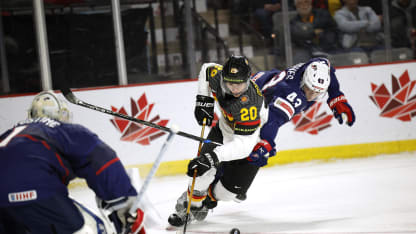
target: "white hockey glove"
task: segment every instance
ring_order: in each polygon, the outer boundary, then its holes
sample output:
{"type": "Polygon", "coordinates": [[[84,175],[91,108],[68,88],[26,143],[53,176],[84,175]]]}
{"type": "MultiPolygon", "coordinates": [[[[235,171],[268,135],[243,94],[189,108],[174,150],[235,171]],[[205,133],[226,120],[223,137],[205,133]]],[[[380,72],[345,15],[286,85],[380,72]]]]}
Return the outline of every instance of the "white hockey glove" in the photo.
{"type": "Polygon", "coordinates": [[[129,210],[134,203],[136,197],[122,197],[111,200],[103,200],[97,197],[96,198],[97,204],[103,214],[108,217],[113,224],[117,232],[117,233],[130,234],[136,234],[142,231],[144,232],[144,226],[143,228],[144,220],[145,216],[143,211],[139,208],[137,209],[136,214],[132,215],[129,212],[129,210]]]}

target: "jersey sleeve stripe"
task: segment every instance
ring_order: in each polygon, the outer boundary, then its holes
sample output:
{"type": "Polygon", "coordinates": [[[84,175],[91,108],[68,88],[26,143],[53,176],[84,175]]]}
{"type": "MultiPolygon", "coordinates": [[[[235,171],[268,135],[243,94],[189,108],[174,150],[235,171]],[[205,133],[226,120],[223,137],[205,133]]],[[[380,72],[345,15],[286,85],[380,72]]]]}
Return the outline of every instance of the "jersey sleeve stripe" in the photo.
{"type": "Polygon", "coordinates": [[[69,171],[65,166],[59,154],[55,152],[55,155],[58,161],[61,166],[62,167],[63,167],[65,171],[65,175],[62,177],[62,181],[65,185],[66,181],[66,179],[69,175],[69,171]]]}
{"type": "Polygon", "coordinates": [[[293,116],[295,112],[295,110],[293,106],[287,101],[286,100],[279,97],[279,99],[278,97],[274,103],[274,106],[282,111],[287,115],[288,119],[291,119],[293,116]]]}
{"type": "Polygon", "coordinates": [[[118,161],[119,161],[119,158],[117,157],[104,164],[98,171],[97,169],[96,174],[97,176],[101,173],[108,167],[118,161]]]}
{"type": "MultiPolygon", "coordinates": [[[[29,139],[32,141],[36,142],[40,142],[47,150],[51,150],[51,148],[47,143],[47,142],[43,140],[39,140],[36,138],[30,135],[26,134],[20,134],[15,137],[24,137],[29,139]]],[[[68,178],[69,172],[69,171],[64,164],[59,154],[55,152],[55,155],[60,165],[64,170],[66,175],[62,176],[62,181],[65,185],[66,181],[67,176],[68,178]]]]}
{"type": "Polygon", "coordinates": [[[259,120],[247,122],[242,122],[238,121],[237,120],[236,125],[251,126],[256,126],[260,124],[260,118],[259,120]]]}

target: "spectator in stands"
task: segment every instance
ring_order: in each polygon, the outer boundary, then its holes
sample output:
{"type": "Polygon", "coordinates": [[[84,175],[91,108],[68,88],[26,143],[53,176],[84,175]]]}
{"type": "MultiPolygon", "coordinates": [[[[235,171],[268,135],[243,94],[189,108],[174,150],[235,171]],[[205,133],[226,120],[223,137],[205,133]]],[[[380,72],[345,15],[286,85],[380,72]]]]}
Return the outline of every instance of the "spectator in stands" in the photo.
{"type": "Polygon", "coordinates": [[[412,7],[411,0],[393,0],[390,8],[391,30],[392,47],[398,48],[401,47],[406,47],[410,48],[412,44],[412,37],[414,37],[416,31],[414,22],[416,21],[416,12],[414,12],[414,8],[412,7]]]}
{"type": "MultiPolygon", "coordinates": [[[[379,18],[382,23],[382,16],[383,12],[382,7],[382,0],[359,0],[359,6],[366,6],[371,7],[371,8],[376,14],[379,18]]],[[[386,1],[388,2],[388,5],[390,5],[390,1],[386,1]]]]}
{"type": "Polygon", "coordinates": [[[333,17],[336,11],[342,8],[343,5],[341,0],[328,0],[328,10],[330,13],[332,17],[333,17]]]}
{"type": "Polygon", "coordinates": [[[272,34],[273,24],[272,15],[276,12],[281,10],[281,7],[280,0],[257,0],[251,2],[253,11],[253,16],[256,24],[259,30],[263,35],[266,39],[270,39],[272,34]]]}
{"type": "Polygon", "coordinates": [[[363,6],[358,6],[358,0],[343,0],[344,6],[334,14],[334,18],[338,26],[338,28],[341,32],[340,41],[342,48],[349,51],[362,51],[369,52],[373,50],[382,48],[383,36],[381,29],[381,23],[377,15],[371,7],[363,6]]]}
{"type": "Polygon", "coordinates": [[[294,53],[294,62],[296,63],[307,60],[312,57],[319,57],[326,56],[326,52],[331,52],[337,50],[337,38],[336,34],[337,26],[328,11],[324,9],[313,8],[312,4],[312,0],[294,0],[297,14],[291,21],[291,33],[294,53]]]}
{"type": "Polygon", "coordinates": [[[328,10],[328,0],[312,0],[312,2],[313,8],[317,8],[324,9],[328,10]]]}
{"type": "Polygon", "coordinates": [[[242,20],[250,24],[250,17],[251,17],[255,28],[265,37],[269,40],[272,33],[273,24],[272,19],[272,15],[276,12],[281,10],[280,0],[255,0],[257,1],[249,0],[232,0],[231,8],[230,25],[230,29],[231,33],[238,33],[241,29],[238,21],[242,20]]]}
{"type": "Polygon", "coordinates": [[[335,11],[340,9],[343,5],[341,0],[312,0],[313,9],[314,8],[319,8],[328,10],[332,17],[335,13],[335,11]]]}

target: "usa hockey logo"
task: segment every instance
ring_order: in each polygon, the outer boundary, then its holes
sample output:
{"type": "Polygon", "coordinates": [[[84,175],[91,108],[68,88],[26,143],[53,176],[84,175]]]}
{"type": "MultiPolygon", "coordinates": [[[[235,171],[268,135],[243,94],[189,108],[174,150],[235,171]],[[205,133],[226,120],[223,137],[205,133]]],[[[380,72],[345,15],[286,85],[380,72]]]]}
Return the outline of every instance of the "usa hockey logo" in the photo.
{"type": "MultiPolygon", "coordinates": [[[[123,141],[135,142],[142,145],[150,145],[150,142],[160,137],[166,133],[161,130],[146,126],[142,124],[119,118],[115,117],[109,121],[111,122],[122,135],[120,139],[123,141]]],[[[165,119],[161,119],[159,115],[153,116],[155,117],[150,117],[150,114],[154,106],[154,103],[149,104],[146,97],[144,92],[141,97],[136,101],[132,98],[130,98],[131,109],[132,113],[132,117],[154,123],[161,126],[166,126],[169,120],[165,119]]],[[[118,108],[111,106],[112,111],[120,113],[126,115],[128,115],[124,107],[118,108]]]]}
{"type": "Polygon", "coordinates": [[[330,121],[332,120],[333,116],[332,114],[328,114],[325,112],[318,114],[318,112],[322,104],[322,102],[317,102],[311,106],[306,112],[302,112],[296,115],[292,118],[292,121],[295,125],[295,131],[307,132],[307,133],[315,135],[319,132],[331,126],[330,121]]]}
{"type": "Polygon", "coordinates": [[[384,84],[378,85],[371,83],[372,95],[368,96],[381,111],[380,116],[390,118],[394,118],[398,119],[402,121],[411,121],[412,117],[416,116],[416,95],[411,95],[414,87],[416,84],[416,80],[411,81],[409,76],[407,69],[398,79],[392,74],[392,90],[391,94],[384,84]]]}

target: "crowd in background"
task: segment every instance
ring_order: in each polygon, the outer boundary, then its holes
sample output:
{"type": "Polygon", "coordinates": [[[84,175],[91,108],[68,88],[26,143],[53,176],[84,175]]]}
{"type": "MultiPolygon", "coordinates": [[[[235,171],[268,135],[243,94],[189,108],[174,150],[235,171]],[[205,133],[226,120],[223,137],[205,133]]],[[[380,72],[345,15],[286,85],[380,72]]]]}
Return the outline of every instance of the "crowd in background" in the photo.
{"type": "MultiPolygon", "coordinates": [[[[352,52],[364,52],[369,55],[372,51],[385,49],[385,42],[383,13],[382,0],[288,0],[289,8],[291,38],[294,58],[294,62],[305,61],[311,57],[322,56],[333,53],[352,52]]],[[[281,18],[273,16],[282,10],[281,0],[230,0],[229,5],[231,11],[230,28],[230,33],[237,33],[240,27],[238,23],[240,19],[247,21],[267,39],[271,41],[283,31],[275,30],[281,18]]],[[[389,6],[391,41],[392,48],[410,48],[415,54],[416,22],[416,0],[393,0],[388,2],[389,6]]]]}
{"type": "MultiPolygon", "coordinates": [[[[353,59],[347,58],[350,54],[359,53],[368,59],[360,64],[388,62],[385,50],[386,45],[392,47],[391,54],[392,61],[414,59],[416,54],[416,0],[287,0],[289,13],[292,54],[292,64],[306,61],[314,57],[328,57],[335,66],[353,65],[353,59]],[[387,22],[383,11],[383,2],[388,2],[389,18],[387,22]],[[390,34],[385,34],[386,22],[390,23],[390,34]],[[402,59],[402,50],[407,54],[402,59]]],[[[46,13],[45,21],[47,29],[49,56],[54,88],[62,86],[79,87],[105,86],[118,84],[114,31],[112,26],[113,20],[112,13],[93,8],[87,8],[88,14],[83,13],[84,8],[79,8],[80,13],[69,8],[66,12],[54,4],[46,13]]],[[[161,15],[153,15],[153,8],[134,8],[123,11],[123,33],[128,83],[140,83],[178,79],[191,76],[186,64],[186,49],[184,37],[176,37],[180,45],[165,47],[166,38],[161,42],[152,37],[152,27],[149,20],[153,17],[161,22],[161,15]],[[175,62],[176,67],[167,65],[161,61],[169,61],[172,52],[174,58],[182,58],[182,62],[175,62]]],[[[209,8],[218,8],[227,9],[229,18],[228,27],[231,35],[244,33],[252,40],[254,31],[257,39],[260,34],[263,41],[248,41],[253,49],[253,56],[245,55],[250,58],[259,55],[276,59],[265,64],[266,60],[252,62],[260,66],[282,68],[290,63],[287,54],[284,35],[282,4],[282,0],[205,0],[209,8]],[[247,24],[241,25],[242,20],[247,24]]],[[[0,81],[0,94],[9,93],[41,92],[40,69],[33,15],[30,10],[31,4],[27,10],[18,10],[2,11],[3,41],[3,56],[0,60],[1,64],[0,69],[1,78],[6,77],[7,85],[0,81]]],[[[201,38],[209,38],[201,35],[194,35],[198,45],[197,50],[208,49],[209,45],[201,42],[201,38]]],[[[185,28],[179,12],[174,24],[167,27],[185,28]]],[[[164,1],[167,9],[169,4],[184,2],[183,1],[164,1]]],[[[154,7],[158,7],[159,0],[154,0],[154,7]]],[[[204,24],[193,22],[202,29],[204,24]]],[[[157,27],[162,27],[160,22],[157,27]]]]}

